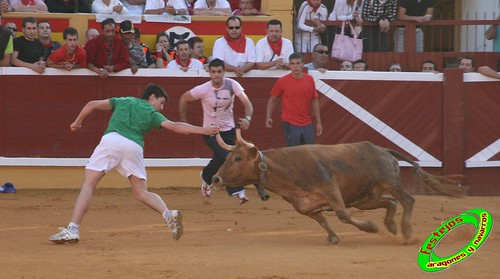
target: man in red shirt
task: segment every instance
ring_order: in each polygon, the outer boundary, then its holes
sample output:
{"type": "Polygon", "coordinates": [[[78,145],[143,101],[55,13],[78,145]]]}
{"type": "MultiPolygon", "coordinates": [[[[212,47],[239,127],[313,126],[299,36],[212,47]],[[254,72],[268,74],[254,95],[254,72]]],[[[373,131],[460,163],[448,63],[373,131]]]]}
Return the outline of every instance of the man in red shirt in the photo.
{"type": "Polygon", "coordinates": [[[88,69],[97,73],[101,78],[105,78],[109,76],[109,73],[121,71],[130,67],[129,55],[127,47],[120,39],[115,37],[116,29],[116,22],[111,18],[106,18],[101,24],[102,34],[92,39],[86,43],[85,48],[87,55],[87,59],[88,69]]]}
{"type": "Polygon", "coordinates": [[[314,139],[313,116],[316,121],[316,136],[322,135],[322,128],[318,98],[314,80],[311,76],[302,72],[304,64],[302,55],[298,53],[292,53],[289,58],[291,73],[284,76],[278,79],[271,92],[271,96],[267,104],[265,128],[273,128],[272,114],[274,109],[280,98],[282,99],[282,111],[281,116],[283,129],[285,134],[286,142],[288,146],[294,146],[304,144],[314,144],[314,139]]]}
{"type": "Polygon", "coordinates": [[[78,46],[78,33],[76,29],[72,27],[69,27],[64,30],[63,34],[63,38],[65,41],[65,45],[62,47],[51,53],[47,61],[47,66],[50,67],[64,69],[70,71],[77,68],[87,68],[86,54],[85,50],[78,46]]]}

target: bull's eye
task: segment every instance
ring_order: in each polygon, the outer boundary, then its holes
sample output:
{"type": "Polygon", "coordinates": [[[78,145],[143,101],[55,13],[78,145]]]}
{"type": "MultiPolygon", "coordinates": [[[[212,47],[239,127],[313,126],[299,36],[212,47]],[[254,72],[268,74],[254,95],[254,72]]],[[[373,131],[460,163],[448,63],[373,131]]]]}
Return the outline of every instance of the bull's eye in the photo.
{"type": "Polygon", "coordinates": [[[234,161],[238,162],[242,160],[240,159],[242,159],[240,155],[238,155],[234,157],[234,161]]]}

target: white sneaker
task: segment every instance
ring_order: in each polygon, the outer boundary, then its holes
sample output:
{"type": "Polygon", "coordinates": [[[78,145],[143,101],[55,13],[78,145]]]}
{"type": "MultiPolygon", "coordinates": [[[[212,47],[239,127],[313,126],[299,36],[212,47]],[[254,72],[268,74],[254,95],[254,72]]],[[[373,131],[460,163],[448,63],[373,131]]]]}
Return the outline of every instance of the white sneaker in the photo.
{"type": "Polygon", "coordinates": [[[49,240],[57,244],[65,244],[66,242],[71,243],[77,243],[79,240],[79,232],[70,230],[64,227],[59,227],[60,232],[49,237],[49,240]]]}
{"type": "Polygon", "coordinates": [[[239,201],[240,205],[245,203],[249,201],[249,200],[246,195],[244,190],[241,191],[236,193],[236,194],[239,199],[239,201]]]}
{"type": "Polygon", "coordinates": [[[200,177],[202,181],[201,190],[202,195],[205,197],[210,197],[212,193],[212,187],[210,185],[205,182],[202,176],[203,171],[200,172],[200,177]]]}
{"type": "Polygon", "coordinates": [[[168,215],[166,219],[166,223],[172,234],[173,239],[176,240],[180,239],[183,234],[182,216],[179,210],[170,210],[168,215]]]}

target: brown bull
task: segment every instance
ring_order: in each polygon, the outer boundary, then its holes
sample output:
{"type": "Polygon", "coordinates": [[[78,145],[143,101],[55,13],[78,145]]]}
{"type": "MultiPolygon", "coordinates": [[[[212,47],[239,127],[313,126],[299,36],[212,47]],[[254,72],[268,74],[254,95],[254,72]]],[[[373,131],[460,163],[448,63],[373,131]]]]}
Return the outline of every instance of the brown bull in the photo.
{"type": "Polygon", "coordinates": [[[260,151],[252,144],[245,142],[237,130],[237,144],[233,146],[226,145],[218,135],[219,144],[232,151],[217,173],[213,176],[212,183],[213,187],[255,184],[261,196],[265,193],[263,187],[281,196],[287,201],[300,213],[316,220],[328,233],[328,241],[333,244],[338,243],[339,239],[328,223],[321,211],[334,211],[342,222],[351,224],[363,231],[374,233],[378,231],[378,227],[370,221],[357,220],[347,213],[346,208],[353,207],[363,210],[382,208],[386,209],[384,224],[391,233],[397,234],[397,226],[394,220],[398,200],[404,208],[401,225],[403,237],[407,240],[411,237],[412,232],[410,220],[415,199],[403,189],[400,180],[400,170],[397,159],[411,163],[418,178],[439,193],[451,196],[465,196],[465,188],[457,186],[457,183],[444,177],[433,175],[423,170],[417,163],[397,152],[366,142],[332,145],[307,145],[260,151]]]}

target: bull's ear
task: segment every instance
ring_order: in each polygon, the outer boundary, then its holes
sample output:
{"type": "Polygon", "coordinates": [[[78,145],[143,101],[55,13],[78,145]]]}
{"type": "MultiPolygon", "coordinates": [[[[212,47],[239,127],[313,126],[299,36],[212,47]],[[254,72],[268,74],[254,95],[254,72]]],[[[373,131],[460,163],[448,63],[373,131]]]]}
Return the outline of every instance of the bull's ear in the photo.
{"type": "Polygon", "coordinates": [[[249,157],[253,159],[254,160],[258,160],[258,149],[255,147],[251,147],[247,149],[248,151],[249,157]]]}

